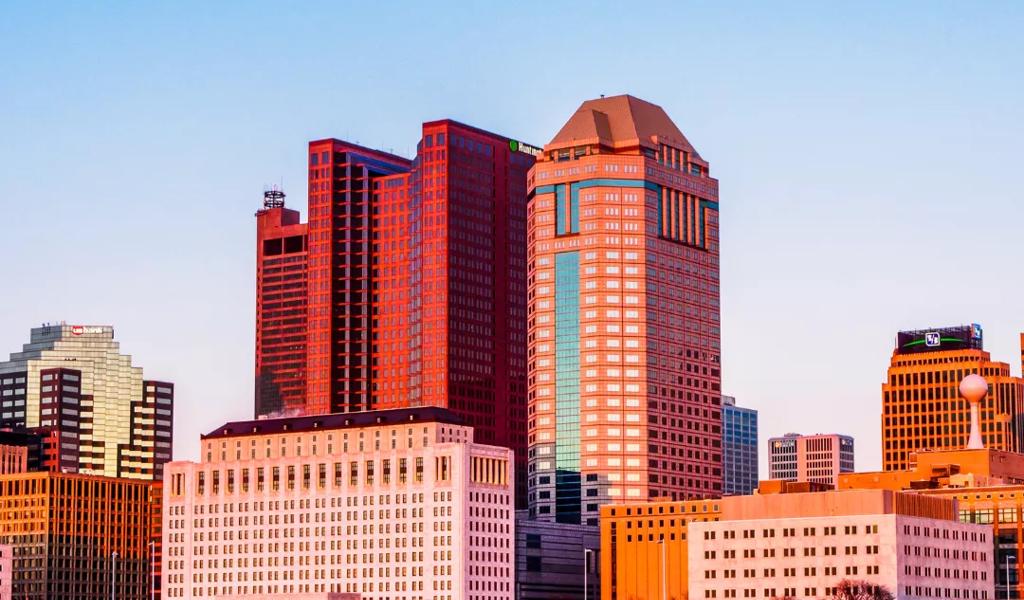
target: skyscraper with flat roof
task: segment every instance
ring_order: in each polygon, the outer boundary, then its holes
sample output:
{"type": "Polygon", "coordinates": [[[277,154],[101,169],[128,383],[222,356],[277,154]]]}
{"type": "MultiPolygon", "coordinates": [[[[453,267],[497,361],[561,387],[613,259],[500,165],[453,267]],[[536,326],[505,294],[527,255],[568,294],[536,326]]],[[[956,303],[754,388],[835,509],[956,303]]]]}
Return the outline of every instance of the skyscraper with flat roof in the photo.
{"type": "MultiPolygon", "coordinates": [[[[523,478],[517,488],[520,506],[525,505],[526,390],[526,175],[534,160],[534,149],[526,144],[448,119],[423,123],[414,160],[335,139],[317,140],[309,143],[309,204],[305,254],[305,394],[294,402],[280,403],[291,414],[319,414],[423,406],[447,407],[472,425],[480,442],[513,448],[523,478]]],[[[257,417],[275,414],[277,403],[257,404],[257,417]]],[[[289,227],[299,227],[297,219],[289,215],[289,227]]]]}
{"type": "Polygon", "coordinates": [[[1024,379],[1010,375],[1009,363],[993,361],[989,353],[983,349],[983,331],[979,324],[898,332],[886,379],[882,386],[882,436],[883,470],[900,471],[910,469],[912,453],[925,450],[957,450],[967,445],[970,426],[968,404],[959,394],[958,386],[967,374],[979,374],[989,382],[989,393],[979,406],[982,441],[987,448],[1019,452],[1022,448],[1021,439],[1024,434],[1024,420],[1020,417],[1024,406],[1024,379]]]}
{"type": "Polygon", "coordinates": [[[758,446],[758,412],[754,409],[736,406],[735,398],[729,396],[722,396],[723,450],[723,495],[739,495],[750,494],[757,488],[759,479],[758,446]]]}
{"type": "Polygon", "coordinates": [[[255,411],[256,415],[285,414],[304,409],[306,395],[307,293],[306,224],[300,222],[299,212],[285,207],[284,191],[273,189],[265,192],[263,208],[257,212],[256,344],[255,411]]]}
{"type": "Polygon", "coordinates": [[[528,230],[529,492],[531,517],[596,525],[600,504],[614,501],[715,497],[722,493],[722,464],[718,217],[718,182],[710,176],[707,164],[661,107],[628,95],[586,101],[544,148],[529,176],[528,230]]]}

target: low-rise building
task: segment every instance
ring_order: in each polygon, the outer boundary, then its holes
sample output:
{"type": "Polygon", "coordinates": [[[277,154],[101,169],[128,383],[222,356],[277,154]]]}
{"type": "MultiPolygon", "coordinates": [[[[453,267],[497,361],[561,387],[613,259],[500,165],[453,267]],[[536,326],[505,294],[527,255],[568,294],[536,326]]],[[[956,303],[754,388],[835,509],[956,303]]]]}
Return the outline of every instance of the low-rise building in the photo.
{"type": "Polygon", "coordinates": [[[43,472],[0,475],[0,544],[11,548],[6,555],[14,561],[8,569],[0,559],[0,570],[14,573],[11,579],[13,597],[23,600],[48,600],[56,598],[73,598],[85,600],[103,600],[115,593],[117,598],[145,598],[150,592],[149,565],[150,535],[149,504],[150,482],[97,476],[43,472]]]}
{"type": "Polygon", "coordinates": [[[992,535],[987,527],[957,521],[956,502],[945,499],[883,490],[861,490],[778,495],[758,495],[726,500],[721,521],[691,523],[689,533],[688,561],[690,598],[833,598],[842,580],[852,580],[887,589],[900,599],[953,598],[977,600],[994,599],[992,535]]]}
{"type": "Polygon", "coordinates": [[[854,471],[854,441],[852,437],[839,434],[826,434],[804,435],[790,433],[783,436],[769,439],[769,479],[802,482],[822,483],[835,487],[839,474],[854,471]]]}
{"type": "Polygon", "coordinates": [[[888,587],[899,599],[935,597],[967,599],[993,599],[993,558],[991,529],[959,521],[956,501],[888,490],[834,491],[825,483],[763,481],[756,494],[709,500],[625,504],[603,506],[601,520],[601,600],[638,600],[775,597],[828,598],[842,579],[863,580],[888,587]],[[924,583],[950,579],[950,584],[924,583]]]}
{"type": "Polygon", "coordinates": [[[996,595],[1000,598],[1021,598],[1021,583],[1024,572],[1024,536],[1020,533],[1024,520],[1024,455],[1001,450],[985,449],[956,450],[915,452],[909,455],[910,469],[899,471],[887,471],[844,474],[839,477],[839,489],[882,489],[915,491],[924,495],[955,499],[958,503],[958,518],[961,522],[981,524],[989,530],[992,542],[996,595]]]}
{"type": "Polygon", "coordinates": [[[593,526],[528,519],[528,511],[517,511],[516,528],[516,600],[563,600],[596,599],[600,597],[600,578],[598,573],[600,538],[599,527],[593,526]]]}
{"type": "Polygon", "coordinates": [[[284,594],[359,594],[363,600],[512,600],[514,593],[514,468],[510,449],[473,443],[473,430],[445,408],[417,408],[229,423],[202,437],[202,461],[168,463],[164,484],[162,591],[165,598],[198,598],[239,596],[274,597],[284,594]]]}

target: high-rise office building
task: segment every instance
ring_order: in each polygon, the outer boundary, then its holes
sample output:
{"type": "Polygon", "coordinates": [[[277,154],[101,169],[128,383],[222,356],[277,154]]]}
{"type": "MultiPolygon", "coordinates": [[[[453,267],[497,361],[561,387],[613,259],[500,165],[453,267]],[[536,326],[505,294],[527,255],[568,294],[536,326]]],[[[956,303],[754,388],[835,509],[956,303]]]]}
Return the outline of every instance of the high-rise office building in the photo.
{"type": "Polygon", "coordinates": [[[826,434],[804,435],[790,433],[783,436],[769,439],[769,479],[776,480],[819,483],[835,487],[840,473],[854,472],[854,441],[852,437],[838,434],[826,434]]]}
{"type": "Polygon", "coordinates": [[[757,488],[759,480],[758,445],[758,414],[756,410],[737,406],[734,397],[722,396],[722,432],[723,495],[739,495],[750,494],[757,488]]]}
{"type": "MultiPolygon", "coordinates": [[[[526,418],[526,176],[535,159],[532,147],[449,119],[424,123],[414,161],[335,139],[309,142],[309,224],[300,226],[297,214],[286,215],[290,227],[306,229],[306,287],[305,396],[282,404],[289,414],[318,414],[434,405],[452,410],[474,427],[478,441],[513,448],[525,477],[526,418]]],[[[257,417],[277,413],[274,403],[257,403],[257,417]]],[[[525,505],[525,478],[518,488],[520,505],[525,505]]]]}
{"type": "Polygon", "coordinates": [[[713,497],[722,494],[718,213],[718,184],[704,161],[662,108],[629,95],[585,101],[544,149],[530,174],[528,214],[529,497],[531,517],[596,525],[600,504],[612,501],[713,497]]]}
{"type": "Polygon", "coordinates": [[[257,223],[256,336],[255,415],[285,414],[303,411],[306,396],[307,288],[306,224],[300,222],[300,212],[285,208],[285,193],[272,188],[264,193],[263,208],[256,213],[257,223]]]}
{"type": "Polygon", "coordinates": [[[959,395],[958,386],[967,374],[979,374],[989,382],[989,393],[980,406],[981,434],[986,447],[1020,452],[1024,425],[1021,415],[1024,405],[1024,379],[1010,375],[1009,363],[993,361],[984,349],[982,327],[974,325],[899,332],[882,391],[883,404],[882,425],[883,469],[901,471],[911,468],[911,456],[915,451],[960,449],[966,445],[970,426],[967,402],[959,395]]]}
{"type": "Polygon", "coordinates": [[[11,353],[9,361],[0,363],[0,428],[25,428],[44,435],[44,461],[48,470],[137,479],[161,479],[163,463],[171,459],[173,423],[173,383],[144,380],[142,368],[133,366],[130,355],[121,354],[112,327],[58,324],[32,328],[30,340],[19,353],[11,353]]]}
{"type": "Polygon", "coordinates": [[[29,600],[49,600],[57,598],[73,598],[87,600],[104,600],[108,598],[149,598],[155,585],[150,562],[150,492],[153,482],[63,473],[36,472],[0,476],[0,498],[4,499],[0,517],[0,545],[9,545],[13,550],[13,598],[29,600]]]}
{"type": "Polygon", "coordinates": [[[163,501],[163,592],[166,598],[309,598],[348,593],[367,600],[427,599],[474,600],[513,600],[515,536],[512,454],[509,449],[474,442],[474,431],[448,409],[429,407],[248,421],[226,424],[201,438],[202,462],[175,461],[168,465],[163,501]]]}

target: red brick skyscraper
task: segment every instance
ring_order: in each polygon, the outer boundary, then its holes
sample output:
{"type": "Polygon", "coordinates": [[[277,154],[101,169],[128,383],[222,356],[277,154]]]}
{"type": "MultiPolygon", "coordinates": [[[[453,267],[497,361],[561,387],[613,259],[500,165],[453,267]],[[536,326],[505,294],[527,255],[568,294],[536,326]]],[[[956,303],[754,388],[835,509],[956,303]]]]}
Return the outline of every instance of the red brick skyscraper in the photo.
{"type": "MultiPolygon", "coordinates": [[[[424,123],[414,161],[335,139],[316,140],[309,144],[308,250],[306,256],[305,394],[294,403],[284,401],[283,407],[305,415],[415,406],[448,407],[474,427],[476,442],[513,447],[525,484],[526,402],[526,177],[535,157],[516,141],[449,120],[424,123]]],[[[262,408],[257,401],[257,416],[273,412],[262,408]]],[[[525,501],[525,485],[517,487],[525,501]]]]}
{"type": "Polygon", "coordinates": [[[306,314],[307,296],[306,267],[306,224],[300,223],[300,213],[284,207],[284,193],[279,190],[271,190],[264,193],[264,208],[257,212],[257,275],[255,413],[261,415],[299,411],[303,408],[306,389],[306,314]]]}
{"type": "Polygon", "coordinates": [[[718,182],[709,176],[708,166],[661,108],[628,95],[586,101],[549,143],[530,174],[528,215],[529,501],[531,514],[542,519],[596,524],[600,504],[612,501],[714,497],[721,494],[720,337],[718,219],[718,182]]]}

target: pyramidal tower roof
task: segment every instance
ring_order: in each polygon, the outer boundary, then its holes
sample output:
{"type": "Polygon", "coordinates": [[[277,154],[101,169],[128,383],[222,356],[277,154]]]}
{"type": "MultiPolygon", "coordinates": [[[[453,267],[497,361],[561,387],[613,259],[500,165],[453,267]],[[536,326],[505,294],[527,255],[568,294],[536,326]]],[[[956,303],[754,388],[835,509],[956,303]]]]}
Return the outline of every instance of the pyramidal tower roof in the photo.
{"type": "Polygon", "coordinates": [[[657,140],[674,143],[694,154],[698,154],[684,135],[661,107],[630,95],[621,95],[585,101],[552,139],[548,146],[558,147],[597,143],[614,148],[623,148],[633,146],[657,147],[657,140]]]}

